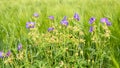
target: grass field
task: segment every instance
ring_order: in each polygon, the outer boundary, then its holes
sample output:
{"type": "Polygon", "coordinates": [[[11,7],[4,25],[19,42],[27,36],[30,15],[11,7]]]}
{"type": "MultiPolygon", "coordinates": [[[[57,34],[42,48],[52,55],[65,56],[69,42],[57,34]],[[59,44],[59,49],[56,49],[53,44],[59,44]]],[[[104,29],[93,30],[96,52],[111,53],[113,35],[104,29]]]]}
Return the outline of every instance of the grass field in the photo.
{"type": "Polygon", "coordinates": [[[120,3],[119,5],[120,0],[67,0],[0,0],[0,68],[119,68],[120,66],[120,33],[120,3]],[[107,18],[111,24],[106,23],[101,21],[102,18],[107,18]],[[80,20],[76,19],[74,14],[78,14],[80,16],[75,16],[80,18],[80,20]],[[90,18],[94,18],[92,23],[90,23],[90,18]],[[49,18],[49,16],[54,16],[54,19],[49,18]],[[33,15],[36,13],[37,16],[33,15]],[[66,19],[64,18],[66,15],[66,19]]]}

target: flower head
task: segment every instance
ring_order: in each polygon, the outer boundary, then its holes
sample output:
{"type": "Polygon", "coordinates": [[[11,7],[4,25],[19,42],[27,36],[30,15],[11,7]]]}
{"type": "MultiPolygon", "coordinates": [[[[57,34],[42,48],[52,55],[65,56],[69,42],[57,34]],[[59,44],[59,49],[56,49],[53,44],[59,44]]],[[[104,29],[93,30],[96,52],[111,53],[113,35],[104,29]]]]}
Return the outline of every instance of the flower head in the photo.
{"type": "Polygon", "coordinates": [[[67,17],[65,15],[63,19],[61,22],[62,25],[68,26],[68,24],[67,17]]]}
{"type": "Polygon", "coordinates": [[[35,23],[33,22],[27,22],[26,24],[26,28],[34,28],[35,27],[35,23]]]}
{"type": "Polygon", "coordinates": [[[54,16],[49,16],[49,19],[54,20],[54,16]]]}
{"type": "Polygon", "coordinates": [[[55,28],[52,27],[48,28],[48,32],[55,30],[53,29],[55,28]]]}
{"type": "Polygon", "coordinates": [[[22,43],[18,44],[18,51],[22,49],[22,44],[20,44],[22,43]]]}
{"type": "Polygon", "coordinates": [[[105,22],[108,21],[108,18],[101,18],[101,20],[99,20],[103,23],[107,23],[105,22]]]}
{"type": "Polygon", "coordinates": [[[11,52],[12,51],[9,51],[6,53],[6,57],[10,56],[11,52]]]}
{"type": "Polygon", "coordinates": [[[107,26],[111,26],[111,22],[108,21],[108,18],[101,18],[101,22],[104,23],[106,23],[107,26]]]}
{"type": "Polygon", "coordinates": [[[37,18],[38,16],[39,18],[39,14],[38,13],[34,13],[33,16],[37,18]]]}
{"type": "Polygon", "coordinates": [[[0,51],[0,58],[3,58],[3,53],[4,52],[0,51]]]}
{"type": "Polygon", "coordinates": [[[89,23],[91,24],[96,20],[93,16],[91,19],[90,17],[89,23]]]}
{"type": "Polygon", "coordinates": [[[93,26],[90,26],[89,32],[93,32],[93,26]]]}
{"type": "Polygon", "coordinates": [[[80,19],[80,18],[78,14],[76,12],[74,15],[74,20],[75,18],[78,22],[80,19]]]}
{"type": "Polygon", "coordinates": [[[111,26],[112,25],[111,22],[107,21],[106,22],[107,26],[111,26]]]}

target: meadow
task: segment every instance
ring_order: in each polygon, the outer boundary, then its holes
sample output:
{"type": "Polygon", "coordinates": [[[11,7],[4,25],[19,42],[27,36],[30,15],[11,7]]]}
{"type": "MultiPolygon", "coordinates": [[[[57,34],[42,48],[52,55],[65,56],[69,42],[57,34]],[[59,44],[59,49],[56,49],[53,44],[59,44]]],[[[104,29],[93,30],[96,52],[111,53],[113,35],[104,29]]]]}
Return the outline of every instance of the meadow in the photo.
{"type": "Polygon", "coordinates": [[[120,0],[0,0],[0,68],[119,68],[120,66],[120,30],[120,0]]]}

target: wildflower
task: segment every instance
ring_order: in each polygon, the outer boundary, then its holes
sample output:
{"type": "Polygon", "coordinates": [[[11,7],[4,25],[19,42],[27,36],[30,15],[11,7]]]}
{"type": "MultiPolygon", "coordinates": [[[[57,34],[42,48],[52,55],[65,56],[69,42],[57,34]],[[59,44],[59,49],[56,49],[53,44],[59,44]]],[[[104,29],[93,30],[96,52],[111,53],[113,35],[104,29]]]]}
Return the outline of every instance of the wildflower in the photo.
{"type": "Polygon", "coordinates": [[[59,63],[61,68],[64,64],[64,63],[65,62],[61,61],[59,63]]]}
{"type": "Polygon", "coordinates": [[[26,28],[34,28],[35,27],[35,23],[33,22],[27,22],[26,24],[26,28]]]}
{"type": "Polygon", "coordinates": [[[12,51],[9,51],[6,53],[6,57],[10,56],[11,52],[12,51]]]}
{"type": "Polygon", "coordinates": [[[54,20],[54,16],[49,16],[49,19],[54,20]]]}
{"type": "Polygon", "coordinates": [[[75,26],[73,28],[74,32],[78,32],[79,31],[79,27],[75,26]]]}
{"type": "Polygon", "coordinates": [[[111,26],[111,22],[108,21],[108,18],[101,18],[101,22],[104,23],[106,23],[107,26],[111,26]]]}
{"type": "Polygon", "coordinates": [[[88,59],[88,63],[92,60],[88,59]]]}
{"type": "Polygon", "coordinates": [[[81,31],[80,30],[79,35],[84,35],[83,31],[81,31]]]}
{"type": "Polygon", "coordinates": [[[4,64],[13,64],[13,57],[11,58],[12,57],[8,58],[8,59],[4,61],[4,64]]]}
{"type": "Polygon", "coordinates": [[[89,31],[90,32],[94,31],[93,30],[93,27],[91,25],[89,31]]]}
{"type": "Polygon", "coordinates": [[[89,23],[92,24],[95,20],[95,18],[93,16],[91,19],[90,17],[89,23]]]}
{"type": "Polygon", "coordinates": [[[70,49],[66,48],[64,49],[67,51],[70,49]]]}
{"type": "Polygon", "coordinates": [[[4,52],[0,51],[0,58],[3,58],[3,53],[4,52]]]}
{"type": "Polygon", "coordinates": [[[73,27],[69,25],[67,28],[67,29],[72,30],[73,30],[73,27]]]}
{"type": "Polygon", "coordinates": [[[106,22],[107,26],[111,26],[111,22],[107,21],[106,22]]]}
{"type": "Polygon", "coordinates": [[[103,23],[104,23],[109,20],[106,18],[101,18],[100,22],[101,21],[103,23]]]}
{"type": "Polygon", "coordinates": [[[81,44],[82,43],[85,43],[85,40],[84,39],[80,39],[81,44]]]}
{"type": "Polygon", "coordinates": [[[94,58],[92,61],[93,65],[95,61],[94,62],[94,58]]]}
{"type": "Polygon", "coordinates": [[[22,44],[18,44],[18,51],[21,50],[22,46],[22,44]]]}
{"type": "Polygon", "coordinates": [[[82,51],[81,49],[80,54],[83,55],[83,50],[82,51]]]}
{"type": "Polygon", "coordinates": [[[78,22],[80,19],[80,18],[78,14],[76,12],[74,15],[74,20],[75,18],[78,22]]]}
{"type": "Polygon", "coordinates": [[[68,26],[68,24],[67,17],[65,15],[63,19],[61,22],[62,25],[68,26]]]}
{"type": "Polygon", "coordinates": [[[75,53],[75,56],[78,56],[78,53],[75,53]]]}
{"type": "Polygon", "coordinates": [[[24,57],[24,53],[26,52],[19,52],[21,53],[17,54],[17,59],[22,60],[24,57]]]}
{"type": "Polygon", "coordinates": [[[39,18],[39,14],[38,13],[34,13],[33,16],[37,18],[38,16],[39,18]]]}
{"type": "Polygon", "coordinates": [[[55,30],[53,29],[55,28],[52,27],[48,28],[48,32],[55,30]]]}

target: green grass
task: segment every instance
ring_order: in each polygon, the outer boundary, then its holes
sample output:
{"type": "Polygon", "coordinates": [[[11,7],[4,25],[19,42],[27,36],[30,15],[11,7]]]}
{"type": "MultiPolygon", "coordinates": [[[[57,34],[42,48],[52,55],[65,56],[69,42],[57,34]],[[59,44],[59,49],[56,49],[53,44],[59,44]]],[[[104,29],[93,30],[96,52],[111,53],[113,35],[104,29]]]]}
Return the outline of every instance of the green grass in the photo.
{"type": "Polygon", "coordinates": [[[120,35],[120,16],[120,7],[119,0],[66,0],[16,0],[9,0],[11,1],[5,0],[0,0],[0,51],[2,51],[5,53],[9,50],[11,51],[11,55],[7,58],[0,58],[0,68],[61,68],[66,68],[64,67],[70,68],[74,67],[75,68],[106,68],[119,68],[120,66],[120,35]],[[95,17],[96,21],[94,22],[93,26],[96,26],[96,30],[92,33],[89,33],[89,29],[90,25],[88,22],[91,17],[95,17]],[[107,27],[107,26],[104,24],[100,24],[100,19],[104,17],[107,17],[112,24],[112,26],[107,27]],[[31,21],[36,22],[36,28],[32,30],[27,29],[25,26],[26,26],[26,22],[28,22],[31,21]],[[69,26],[67,27],[61,26],[60,22],[64,16],[68,16],[69,26]],[[80,16],[80,21],[78,22],[73,19],[71,19],[76,11],[80,16]],[[32,16],[35,12],[39,13],[40,17],[36,19],[32,16]],[[17,47],[19,43],[21,43],[23,47],[22,48],[18,53],[17,48],[17,47]],[[48,16],[52,15],[56,18],[55,19],[54,21],[48,20],[48,16]],[[46,30],[50,27],[54,27],[56,29],[52,31],[54,32],[49,32],[46,30]],[[108,29],[111,32],[109,37],[106,37],[105,33],[108,29]],[[83,35],[80,34],[80,32],[83,32],[83,35]],[[90,39],[95,38],[95,41],[90,39]],[[19,59],[21,55],[22,59],[19,59]],[[80,41],[80,39],[82,40],[84,41],[80,41]],[[108,28],[106,29],[104,27],[108,28]]]}

